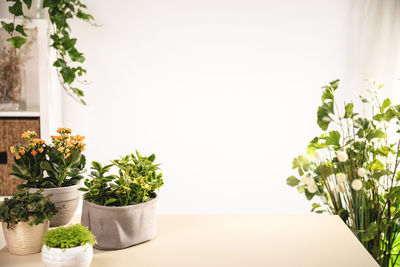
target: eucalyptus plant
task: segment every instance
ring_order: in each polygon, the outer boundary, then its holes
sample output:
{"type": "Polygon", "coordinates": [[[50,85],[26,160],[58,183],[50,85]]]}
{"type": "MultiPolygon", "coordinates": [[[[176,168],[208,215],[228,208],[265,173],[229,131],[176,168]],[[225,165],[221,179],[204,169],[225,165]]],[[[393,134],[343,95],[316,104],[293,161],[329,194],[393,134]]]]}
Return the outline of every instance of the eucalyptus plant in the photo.
{"type": "MultiPolygon", "coordinates": [[[[95,25],[93,16],[86,12],[87,6],[79,0],[43,0],[43,8],[47,9],[52,28],[52,32],[50,36],[52,42],[50,46],[56,50],[57,58],[53,64],[57,70],[61,84],[66,92],[80,102],[86,104],[83,99],[84,95],[83,91],[75,86],[75,81],[79,81],[79,77],[83,76],[87,71],[81,66],[85,61],[84,54],[76,48],[77,39],[70,36],[71,30],[69,22],[72,19],[77,18],[95,25]]],[[[7,39],[14,48],[18,49],[26,43],[27,39],[27,35],[24,29],[23,23],[17,23],[15,19],[25,17],[23,11],[23,5],[30,9],[32,4],[32,0],[5,0],[12,3],[8,9],[14,20],[10,23],[2,22],[2,27],[10,34],[10,38],[7,39]]]]}
{"type": "Polygon", "coordinates": [[[46,196],[42,195],[40,191],[34,193],[30,193],[26,188],[15,193],[9,198],[5,198],[3,202],[0,203],[0,221],[7,223],[7,228],[12,229],[20,222],[26,222],[30,225],[37,225],[45,222],[50,220],[58,211],[55,205],[50,199],[50,195],[46,196]]]}
{"type": "Polygon", "coordinates": [[[360,115],[354,111],[354,103],[348,103],[340,110],[335,97],[335,92],[339,86],[339,80],[335,80],[328,85],[323,87],[322,99],[322,105],[318,107],[317,116],[317,122],[323,133],[312,139],[307,148],[307,155],[301,155],[293,159],[292,167],[298,171],[298,176],[292,176],[287,179],[287,184],[294,187],[309,200],[319,197],[319,201],[312,204],[312,212],[338,214],[364,246],[381,266],[399,266],[400,224],[400,150],[400,105],[393,105],[388,97],[382,101],[379,96],[379,91],[382,86],[372,80],[368,95],[359,97],[363,106],[362,110],[369,110],[373,115],[360,115]]]}
{"type": "Polygon", "coordinates": [[[142,155],[136,150],[136,155],[132,154],[128,155],[116,160],[112,160],[110,165],[103,166],[99,163],[93,160],[90,175],[91,179],[86,179],[84,183],[86,187],[79,189],[85,192],[84,199],[95,204],[106,206],[123,206],[132,205],[145,202],[156,197],[155,191],[163,185],[162,173],[158,172],[159,168],[159,164],[154,164],[156,156],[153,154],[147,157],[142,155]],[[118,171],[118,175],[108,175],[109,172],[112,167],[117,167],[118,171]]]}

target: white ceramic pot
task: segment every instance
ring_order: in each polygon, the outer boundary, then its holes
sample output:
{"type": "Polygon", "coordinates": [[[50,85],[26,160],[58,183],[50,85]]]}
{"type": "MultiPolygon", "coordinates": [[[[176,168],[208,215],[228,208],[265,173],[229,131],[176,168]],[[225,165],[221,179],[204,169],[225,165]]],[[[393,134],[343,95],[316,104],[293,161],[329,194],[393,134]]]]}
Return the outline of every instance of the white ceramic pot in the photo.
{"type": "MultiPolygon", "coordinates": [[[[48,195],[52,193],[51,200],[57,207],[61,207],[61,210],[51,219],[50,223],[50,227],[55,227],[64,225],[68,224],[74,215],[78,205],[81,194],[78,190],[80,184],[78,183],[77,185],[67,186],[68,187],[51,188],[47,188],[43,190],[43,195],[48,195]]],[[[35,192],[40,189],[32,188],[28,191],[35,192]]]]}
{"type": "Polygon", "coordinates": [[[89,267],[93,257],[93,249],[92,245],[86,244],[87,245],[71,248],[66,249],[54,248],[48,248],[45,246],[42,247],[41,257],[45,267],[89,267]]]}
{"type": "Polygon", "coordinates": [[[21,255],[25,255],[38,253],[41,251],[43,235],[48,230],[49,226],[49,222],[31,226],[25,222],[19,222],[18,224],[14,225],[12,230],[7,228],[7,223],[2,222],[2,228],[9,252],[12,254],[21,255]]]}

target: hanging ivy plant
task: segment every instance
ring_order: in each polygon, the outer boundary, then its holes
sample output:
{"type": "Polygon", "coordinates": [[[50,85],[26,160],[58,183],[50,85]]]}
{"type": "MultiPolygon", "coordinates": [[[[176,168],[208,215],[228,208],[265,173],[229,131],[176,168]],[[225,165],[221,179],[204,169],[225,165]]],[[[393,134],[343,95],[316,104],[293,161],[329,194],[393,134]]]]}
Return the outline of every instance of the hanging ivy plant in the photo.
{"type": "MultiPolygon", "coordinates": [[[[77,39],[70,36],[71,30],[69,23],[71,19],[77,18],[95,25],[93,16],[86,12],[87,6],[78,0],[43,0],[43,9],[47,9],[52,28],[52,32],[50,36],[52,42],[50,46],[56,50],[57,58],[53,64],[57,70],[61,85],[68,94],[83,104],[86,104],[83,99],[84,95],[83,91],[75,86],[76,82],[83,82],[78,78],[82,76],[87,72],[82,66],[85,61],[84,54],[79,51],[76,47],[77,39]]],[[[32,4],[32,0],[5,0],[12,3],[8,11],[13,15],[13,21],[9,23],[2,22],[2,27],[11,35],[7,40],[16,50],[27,42],[27,34],[25,33],[23,24],[16,24],[16,18],[24,18],[23,5],[30,9],[32,4]]]]}

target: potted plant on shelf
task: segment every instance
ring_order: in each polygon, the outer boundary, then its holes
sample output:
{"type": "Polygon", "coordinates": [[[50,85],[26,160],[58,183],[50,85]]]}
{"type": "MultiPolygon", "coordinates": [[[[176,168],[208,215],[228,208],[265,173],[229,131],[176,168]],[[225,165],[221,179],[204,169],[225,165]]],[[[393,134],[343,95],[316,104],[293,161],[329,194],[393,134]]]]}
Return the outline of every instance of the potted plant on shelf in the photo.
{"type": "Polygon", "coordinates": [[[364,107],[359,111],[368,110],[367,114],[360,114],[353,111],[354,106],[352,102],[346,104],[340,110],[335,97],[335,93],[339,85],[339,79],[323,87],[322,103],[317,112],[317,122],[323,133],[312,139],[307,148],[307,156],[303,155],[293,158],[292,167],[297,170],[298,175],[287,178],[287,184],[294,187],[309,200],[319,198],[316,202],[312,204],[312,211],[318,213],[328,212],[339,216],[369,252],[381,266],[398,266],[399,258],[400,225],[399,221],[400,215],[400,139],[399,135],[400,115],[400,105],[393,105],[390,99],[380,100],[379,91],[382,86],[372,80],[368,95],[359,97],[364,107]]]}
{"type": "Polygon", "coordinates": [[[57,131],[60,135],[52,136],[52,145],[46,145],[43,140],[35,138],[36,133],[32,131],[27,131],[21,137],[28,142],[27,146],[19,144],[11,148],[12,152],[16,153],[15,162],[11,175],[26,180],[25,184],[18,185],[18,188],[30,188],[31,192],[43,189],[43,195],[52,194],[51,200],[62,210],[51,220],[51,227],[67,224],[73,216],[79,202],[80,194],[78,190],[80,180],[84,177],[80,174],[83,174],[86,161],[85,157],[82,153],[86,147],[83,141],[84,137],[79,135],[71,136],[71,130],[67,128],[59,128],[57,131]]]}
{"type": "Polygon", "coordinates": [[[93,246],[96,242],[95,238],[88,228],[80,224],[76,224],[65,227],[59,227],[51,230],[45,233],[43,241],[43,245],[41,255],[42,260],[44,263],[45,267],[61,266],[66,267],[89,267],[93,257],[93,246]]]}
{"type": "Polygon", "coordinates": [[[50,199],[50,196],[44,196],[39,192],[31,193],[25,189],[23,189],[18,192],[13,194],[11,198],[5,198],[3,202],[0,203],[0,219],[2,223],[2,228],[9,252],[13,254],[20,255],[34,254],[40,252],[44,233],[48,230],[50,219],[56,214],[58,210],[54,204],[50,199]]]}
{"type": "Polygon", "coordinates": [[[118,160],[113,160],[111,165],[102,166],[97,162],[92,162],[91,180],[86,179],[84,183],[86,187],[79,189],[85,192],[83,204],[82,219],[81,223],[89,228],[96,237],[97,242],[96,248],[103,249],[119,249],[124,248],[147,241],[154,237],[156,232],[156,207],[157,197],[155,190],[159,189],[163,184],[162,174],[157,172],[159,164],[154,164],[155,158],[154,154],[147,157],[141,155],[136,150],[136,155],[133,154],[125,156],[118,160]],[[118,175],[111,175],[107,174],[112,166],[118,168],[118,175]]]}

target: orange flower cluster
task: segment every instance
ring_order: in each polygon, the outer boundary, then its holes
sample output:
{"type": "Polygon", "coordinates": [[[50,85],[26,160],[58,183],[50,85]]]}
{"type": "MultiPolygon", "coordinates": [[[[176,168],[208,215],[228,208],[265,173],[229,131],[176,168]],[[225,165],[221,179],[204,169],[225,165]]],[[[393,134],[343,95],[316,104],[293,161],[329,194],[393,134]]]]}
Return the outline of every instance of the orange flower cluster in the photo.
{"type": "Polygon", "coordinates": [[[15,146],[10,147],[10,151],[17,154],[15,159],[20,159],[21,157],[22,156],[26,154],[26,151],[30,152],[31,155],[35,156],[39,153],[43,153],[44,151],[45,141],[41,139],[37,138],[32,138],[38,135],[37,134],[37,133],[33,131],[25,131],[21,136],[21,138],[26,140],[28,143],[28,147],[19,144],[15,146]]]}
{"type": "Polygon", "coordinates": [[[80,135],[72,136],[68,135],[71,133],[71,129],[67,128],[59,128],[56,132],[60,134],[57,136],[51,136],[53,144],[57,149],[59,152],[63,153],[64,157],[64,159],[68,158],[72,149],[80,151],[84,151],[86,145],[83,141],[85,137],[80,135]]]}

